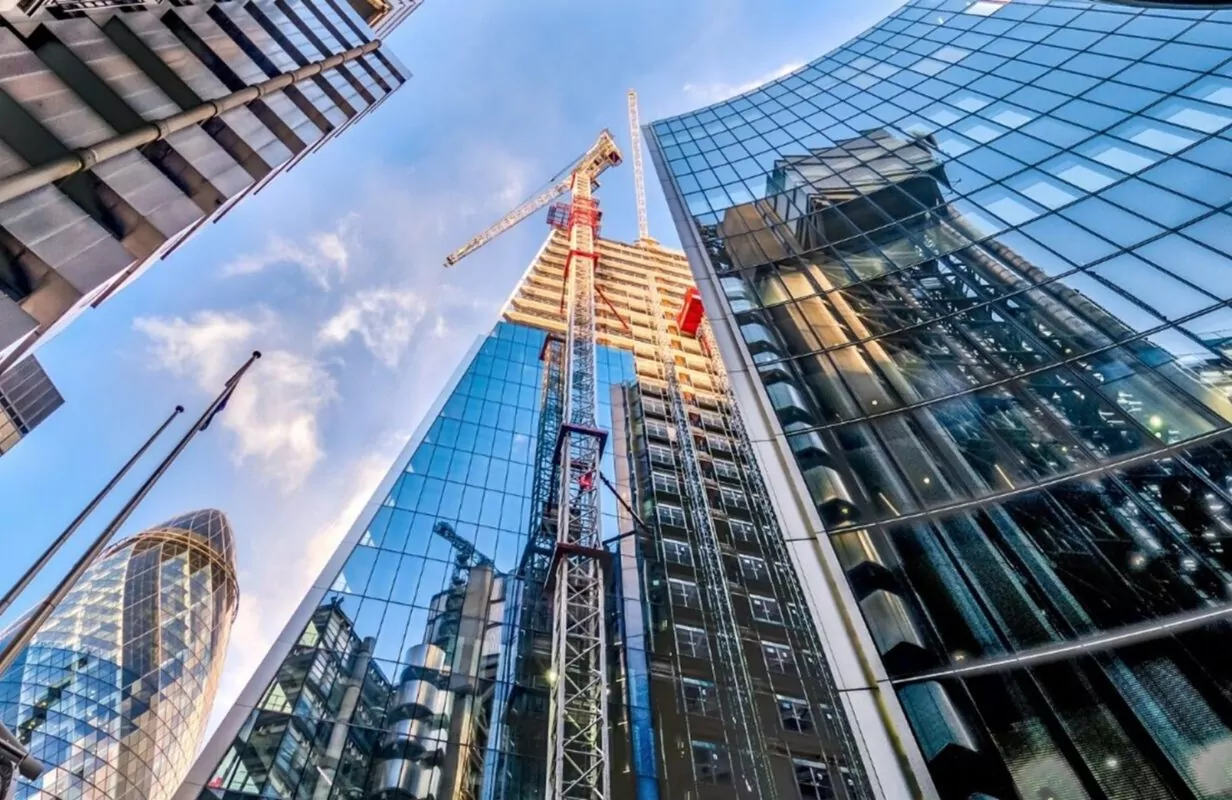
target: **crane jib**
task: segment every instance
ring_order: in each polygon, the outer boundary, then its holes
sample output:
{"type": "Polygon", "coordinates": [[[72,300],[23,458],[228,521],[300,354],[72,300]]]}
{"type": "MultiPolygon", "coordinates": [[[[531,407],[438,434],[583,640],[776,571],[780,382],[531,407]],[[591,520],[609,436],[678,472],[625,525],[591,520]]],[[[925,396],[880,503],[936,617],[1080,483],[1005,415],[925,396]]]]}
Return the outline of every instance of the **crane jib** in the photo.
{"type": "Polygon", "coordinates": [[[586,175],[594,185],[597,177],[608,168],[622,163],[622,156],[610,132],[605,129],[600,134],[594,145],[562,172],[551,178],[548,187],[532,195],[491,226],[445,258],[445,267],[450,267],[535,213],[555,199],[571,189],[571,185],[575,176],[586,175]],[[564,180],[559,180],[563,174],[568,174],[564,180]]]}

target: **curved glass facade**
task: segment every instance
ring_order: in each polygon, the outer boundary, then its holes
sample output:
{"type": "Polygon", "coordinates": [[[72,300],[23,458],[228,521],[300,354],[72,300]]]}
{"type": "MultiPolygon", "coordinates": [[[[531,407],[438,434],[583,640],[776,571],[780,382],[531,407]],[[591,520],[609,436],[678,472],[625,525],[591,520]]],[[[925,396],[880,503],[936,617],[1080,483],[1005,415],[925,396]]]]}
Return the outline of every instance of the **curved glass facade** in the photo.
{"type": "Polygon", "coordinates": [[[743,345],[731,353],[760,378],[759,396],[794,458],[820,534],[829,542],[940,795],[945,798],[1140,800],[1232,797],[1232,439],[1232,215],[1232,12],[1141,8],[1066,0],[916,0],[861,36],[795,73],[735,99],[649,126],[652,151],[685,239],[699,245],[694,271],[743,345]]]}
{"type": "Polygon", "coordinates": [[[34,783],[15,779],[14,799],[168,800],[186,775],[209,717],[238,600],[232,529],[221,511],[206,510],[189,513],[112,545],[76,585],[0,681],[0,712],[6,725],[48,769],[34,783]]]}

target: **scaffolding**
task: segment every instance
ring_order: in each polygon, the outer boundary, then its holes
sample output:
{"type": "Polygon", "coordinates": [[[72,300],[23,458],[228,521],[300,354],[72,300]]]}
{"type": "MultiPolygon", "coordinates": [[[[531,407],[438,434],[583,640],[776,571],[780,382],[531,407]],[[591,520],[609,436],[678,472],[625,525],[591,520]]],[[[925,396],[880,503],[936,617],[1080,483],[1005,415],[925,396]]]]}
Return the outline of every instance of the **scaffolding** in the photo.
{"type": "Polygon", "coordinates": [[[657,350],[664,369],[669,404],[668,411],[676,430],[676,457],[686,481],[681,493],[688,508],[686,518],[694,538],[705,601],[705,612],[714,635],[715,664],[728,666],[726,683],[718,694],[719,714],[735,723],[736,742],[728,741],[729,752],[735,755],[732,765],[733,773],[744,783],[739,796],[753,798],[776,798],[765,733],[758,717],[754,684],[743,650],[742,635],[730,589],[732,583],[724,562],[723,546],[714,527],[714,512],[710,505],[687,408],[675,367],[675,359],[667,331],[657,281],[650,275],[647,297],[650,315],[653,319],[657,350]]]}

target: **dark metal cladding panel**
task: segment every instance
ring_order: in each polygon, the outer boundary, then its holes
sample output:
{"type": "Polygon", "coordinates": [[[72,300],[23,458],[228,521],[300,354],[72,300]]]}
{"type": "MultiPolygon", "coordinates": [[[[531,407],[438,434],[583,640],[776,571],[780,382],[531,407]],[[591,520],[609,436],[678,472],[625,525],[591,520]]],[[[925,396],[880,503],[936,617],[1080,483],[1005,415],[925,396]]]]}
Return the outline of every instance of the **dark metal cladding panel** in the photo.
{"type": "MultiPolygon", "coordinates": [[[[229,90],[214,74],[154,13],[116,15],[107,24],[121,23],[131,31],[174,72],[177,77],[202,99],[214,99],[228,94],[229,90]]],[[[181,18],[188,9],[179,9],[181,18]]]]}
{"type": "MultiPolygon", "coordinates": [[[[134,258],[107,232],[56,187],[46,186],[0,205],[0,226],[51,268],[60,271],[67,281],[83,294],[134,263],[134,258]]],[[[26,168],[27,164],[0,141],[0,177],[11,175],[26,168]]]]}
{"type": "Polygon", "coordinates": [[[270,78],[241,48],[239,44],[220,28],[216,22],[208,16],[205,9],[198,7],[177,7],[173,11],[210,49],[213,53],[235,73],[237,77],[247,85],[257,84],[270,78]]]}
{"type": "Polygon", "coordinates": [[[281,72],[294,71],[299,65],[259,24],[247,11],[244,6],[238,3],[225,3],[214,6],[214,14],[221,14],[233,22],[255,47],[281,72]]]}
{"type": "Polygon", "coordinates": [[[325,91],[316,81],[321,80],[332,80],[335,76],[328,76],[324,78],[318,77],[312,81],[300,85],[303,92],[336,128],[347,122],[348,117],[330,98],[325,91]]]}
{"type": "Polygon", "coordinates": [[[369,57],[365,56],[348,65],[352,74],[357,75],[362,82],[378,97],[391,91],[398,84],[382,74],[372,66],[373,62],[369,57]]]}
{"type": "MultiPolygon", "coordinates": [[[[312,43],[316,51],[331,54],[343,52],[353,46],[340,40],[335,33],[337,29],[328,24],[313,10],[318,6],[299,4],[293,6],[282,0],[254,0],[254,4],[269,14],[272,20],[284,19],[312,43]]],[[[362,97],[360,87],[368,88],[355,75],[351,64],[347,64],[330,71],[327,76],[331,83],[353,107],[357,113],[373,99],[362,97]]]]}
{"type": "MultiPolygon", "coordinates": [[[[293,71],[300,66],[296,61],[257,21],[246,8],[234,3],[215,6],[215,11],[221,13],[231,20],[250,41],[281,71],[293,71]]],[[[315,82],[311,80],[298,83],[296,87],[314,108],[337,127],[347,119],[315,82]]],[[[319,127],[316,135],[309,136],[307,131],[301,132],[299,126],[291,125],[306,142],[314,142],[322,136],[319,127]]],[[[276,23],[282,22],[291,28],[290,23],[280,16],[271,20],[276,23]]],[[[304,55],[309,61],[317,60],[308,54],[304,55]]],[[[315,49],[309,46],[309,54],[315,49]]],[[[291,119],[284,118],[290,125],[291,119]]],[[[303,35],[295,32],[302,39],[303,35]]]]}
{"type": "Polygon", "coordinates": [[[358,46],[371,38],[359,35],[343,18],[333,5],[325,0],[316,0],[316,2],[295,5],[296,12],[302,15],[306,23],[314,27],[318,22],[331,32],[331,37],[328,41],[339,41],[343,50],[358,46]]]}
{"type": "MultiPolygon", "coordinates": [[[[130,30],[173,71],[178,78],[203,101],[224,96],[230,91],[208,67],[161,21],[152,14],[129,14],[114,16],[108,24],[123,24],[130,30]]],[[[291,153],[269,128],[259,121],[247,107],[240,107],[224,113],[220,119],[272,169],[291,158],[291,153]]]]}
{"type": "Polygon", "coordinates": [[[253,183],[252,177],[210,136],[197,126],[170,135],[166,141],[222,194],[229,198],[240,193],[253,183]]]}
{"type": "MultiPolygon", "coordinates": [[[[237,108],[223,114],[221,118],[230,128],[256,151],[264,162],[272,167],[280,166],[292,157],[290,149],[265,125],[248,108],[237,108]]],[[[265,101],[269,106],[269,97],[265,101]]]]}
{"type": "MultiPolygon", "coordinates": [[[[259,3],[251,2],[245,5],[244,11],[237,11],[231,15],[234,20],[242,13],[247,14],[248,20],[260,27],[261,32],[270,37],[270,43],[280,46],[255,15],[259,15],[273,25],[287,44],[283,49],[299,65],[318,61],[333,55],[341,50],[323,51],[290,19],[284,11],[271,2],[259,3]]],[[[334,69],[297,85],[301,90],[335,127],[343,124],[348,117],[325,91],[320,82],[325,80],[356,111],[365,104],[359,100],[354,88],[334,69]]]]}
{"type": "MultiPolygon", "coordinates": [[[[240,47],[237,42],[200,8],[180,7],[174,11],[210,48],[212,52],[228,65],[245,84],[252,85],[265,81],[269,78],[240,47]]],[[[320,129],[315,125],[281,91],[262,98],[262,102],[267,106],[306,144],[312,144],[322,136],[320,129]]]]}
{"type": "Polygon", "coordinates": [[[356,41],[370,41],[373,37],[373,31],[356,12],[348,0],[315,0],[311,5],[323,10],[336,20],[341,20],[345,36],[356,41]]]}
{"type": "Polygon", "coordinates": [[[255,11],[263,15],[278,28],[280,33],[298,56],[309,61],[315,61],[341,51],[326,45],[325,51],[320,47],[299,28],[275,2],[262,2],[252,0],[244,5],[244,10],[251,15],[255,11]]]}
{"type": "Polygon", "coordinates": [[[18,102],[68,148],[85,147],[112,136],[114,132],[52,72],[17,36],[12,30],[0,28],[0,87],[18,102]]]}
{"type": "Polygon", "coordinates": [[[395,76],[388,68],[384,62],[373,53],[363,56],[362,60],[380,76],[392,89],[402,84],[403,81],[395,76]]]}
{"type": "MultiPolygon", "coordinates": [[[[312,145],[324,135],[320,127],[310,120],[298,106],[283,92],[278,92],[265,97],[263,101],[286,123],[305,144],[312,145]]],[[[319,88],[317,92],[321,94],[319,88]]]]}
{"type": "Polygon", "coordinates": [[[157,229],[164,237],[171,238],[202,217],[202,211],[163,174],[139,153],[130,152],[105,161],[94,168],[93,172],[157,229]]]}
{"type": "MultiPolygon", "coordinates": [[[[348,105],[352,106],[353,114],[357,114],[367,105],[367,101],[360,95],[356,88],[347,77],[344,65],[329,71],[323,76],[348,105]]],[[[342,123],[350,117],[339,111],[342,116],[342,123]]],[[[338,124],[335,118],[331,113],[330,118],[338,124]]]]}
{"type": "MultiPolygon", "coordinates": [[[[128,106],[145,120],[160,120],[182,111],[142,70],[120,51],[92,21],[86,19],[47,22],[46,27],[64,43],[120,96],[124,99],[128,106]]],[[[251,176],[201,128],[195,126],[172,134],[166,141],[169,145],[221,193],[228,197],[233,196],[252,183],[251,176]]]]}
{"type": "MultiPolygon", "coordinates": [[[[339,68],[341,73],[349,77],[348,81],[353,87],[358,85],[368,94],[369,98],[359,95],[359,99],[364,106],[374,103],[387,92],[381,87],[376,78],[365,69],[362,64],[350,63],[339,68]]],[[[356,89],[357,96],[360,93],[356,89]]]]}
{"type": "MultiPolygon", "coordinates": [[[[32,53],[11,30],[0,29],[0,86],[67,147],[76,149],[91,146],[112,136],[116,133],[32,53]]],[[[201,216],[200,210],[156,168],[137,153],[130,152],[98,165],[93,172],[140,214],[164,237],[173,236],[201,216]]]]}
{"type": "Polygon", "coordinates": [[[411,75],[410,71],[386,48],[382,48],[372,54],[377,60],[382,62],[386,68],[392,75],[398,84],[404,83],[411,75]]]}
{"type": "Polygon", "coordinates": [[[166,97],[127,57],[123,55],[92,20],[84,18],[64,20],[49,20],[43,25],[98,77],[125,100],[126,104],[144,118],[151,119],[167,116],[178,110],[166,97]]]}

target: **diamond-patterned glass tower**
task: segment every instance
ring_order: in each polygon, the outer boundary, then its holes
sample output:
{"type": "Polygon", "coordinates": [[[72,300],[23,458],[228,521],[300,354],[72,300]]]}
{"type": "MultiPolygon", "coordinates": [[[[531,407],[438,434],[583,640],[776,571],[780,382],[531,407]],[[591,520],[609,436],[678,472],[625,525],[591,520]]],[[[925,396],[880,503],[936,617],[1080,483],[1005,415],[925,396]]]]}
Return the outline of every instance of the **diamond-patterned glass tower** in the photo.
{"type": "Polygon", "coordinates": [[[214,509],[186,514],[112,545],[78,583],[0,681],[0,713],[4,722],[48,768],[37,781],[15,786],[15,798],[88,798],[92,800],[159,800],[170,797],[185,775],[209,715],[238,601],[233,534],[225,515],[214,509]]]}

